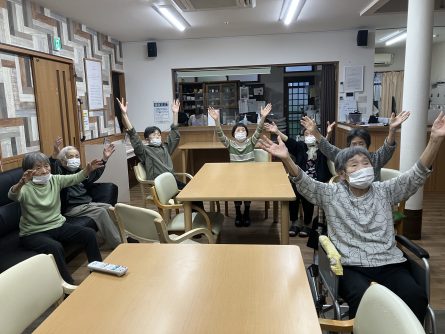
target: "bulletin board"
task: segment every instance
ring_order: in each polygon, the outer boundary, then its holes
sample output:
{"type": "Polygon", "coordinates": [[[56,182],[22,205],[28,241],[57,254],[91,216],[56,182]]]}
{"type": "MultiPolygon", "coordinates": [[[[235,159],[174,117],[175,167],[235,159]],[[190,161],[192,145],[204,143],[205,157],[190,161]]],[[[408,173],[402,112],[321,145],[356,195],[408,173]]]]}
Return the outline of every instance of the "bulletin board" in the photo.
{"type": "Polygon", "coordinates": [[[88,59],[84,59],[85,68],[86,86],[87,90],[88,102],[88,110],[102,110],[104,107],[104,103],[102,79],[102,66],[100,60],[92,59],[88,59]]]}

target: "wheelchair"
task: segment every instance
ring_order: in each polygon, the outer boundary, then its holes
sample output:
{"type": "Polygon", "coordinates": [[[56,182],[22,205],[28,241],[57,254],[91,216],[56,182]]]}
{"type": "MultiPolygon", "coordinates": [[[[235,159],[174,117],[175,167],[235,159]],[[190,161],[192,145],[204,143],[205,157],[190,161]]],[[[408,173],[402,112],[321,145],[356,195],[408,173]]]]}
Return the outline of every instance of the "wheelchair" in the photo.
{"type": "MultiPolygon", "coordinates": [[[[307,269],[307,274],[313,298],[319,318],[342,320],[348,316],[348,307],[338,294],[339,277],[342,273],[340,259],[340,255],[331,242],[326,236],[321,235],[319,239],[318,256],[315,256],[315,263],[310,265],[307,269]]],[[[429,256],[428,252],[407,238],[401,235],[396,235],[395,237],[399,247],[403,252],[409,263],[411,272],[417,283],[425,289],[429,301],[430,299],[430,281],[429,256]]],[[[433,309],[428,305],[427,312],[424,323],[424,329],[427,334],[437,334],[437,329],[435,315],[433,309]]]]}

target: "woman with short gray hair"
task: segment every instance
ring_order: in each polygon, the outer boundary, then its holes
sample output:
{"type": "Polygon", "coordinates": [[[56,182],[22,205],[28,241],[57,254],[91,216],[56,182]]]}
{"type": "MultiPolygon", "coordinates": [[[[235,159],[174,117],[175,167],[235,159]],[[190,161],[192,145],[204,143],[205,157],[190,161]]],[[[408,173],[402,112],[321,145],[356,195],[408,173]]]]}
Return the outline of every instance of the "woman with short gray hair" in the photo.
{"type": "Polygon", "coordinates": [[[281,158],[290,176],[291,181],[295,183],[299,192],[310,202],[321,207],[326,215],[329,237],[341,255],[344,273],[340,279],[339,294],[348,302],[350,319],[354,317],[361,299],[371,281],[384,285],[398,295],[412,310],[422,323],[425,316],[428,302],[425,294],[408,271],[406,259],[396,244],[392,213],[393,205],[406,200],[422,186],[431,172],[429,168],[435,159],[445,136],[445,117],[441,112],[432,126],[428,144],[417,163],[410,169],[397,177],[383,182],[374,182],[374,170],[367,149],[354,147],[341,150],[336,157],[335,165],[341,181],[337,183],[327,184],[319,182],[309,177],[292,161],[285,145],[279,136],[277,145],[264,136],[259,145],[274,156],[281,158]]]}

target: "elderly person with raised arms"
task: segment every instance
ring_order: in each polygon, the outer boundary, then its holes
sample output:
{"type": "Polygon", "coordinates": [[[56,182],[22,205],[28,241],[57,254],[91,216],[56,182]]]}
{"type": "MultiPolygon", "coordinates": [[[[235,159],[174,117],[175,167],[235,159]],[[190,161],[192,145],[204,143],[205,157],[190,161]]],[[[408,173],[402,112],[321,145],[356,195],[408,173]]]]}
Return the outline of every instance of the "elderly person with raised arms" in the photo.
{"type": "Polygon", "coordinates": [[[387,287],[404,300],[422,323],[426,312],[427,296],[411,275],[406,260],[401,250],[397,248],[393,223],[392,206],[407,199],[423,186],[430,173],[430,167],[435,159],[445,135],[445,119],[442,112],[432,125],[430,139],[420,158],[412,168],[395,178],[382,182],[374,182],[374,171],[370,153],[364,148],[359,146],[342,149],[337,155],[335,161],[335,168],[341,180],[339,183],[327,184],[314,180],[304,173],[292,160],[285,145],[279,136],[277,145],[265,137],[260,142],[261,147],[282,160],[289,173],[291,181],[295,183],[298,190],[308,201],[323,208],[326,215],[329,237],[341,255],[344,273],[340,280],[339,293],[349,303],[351,319],[355,316],[360,300],[372,280],[387,287]]]}

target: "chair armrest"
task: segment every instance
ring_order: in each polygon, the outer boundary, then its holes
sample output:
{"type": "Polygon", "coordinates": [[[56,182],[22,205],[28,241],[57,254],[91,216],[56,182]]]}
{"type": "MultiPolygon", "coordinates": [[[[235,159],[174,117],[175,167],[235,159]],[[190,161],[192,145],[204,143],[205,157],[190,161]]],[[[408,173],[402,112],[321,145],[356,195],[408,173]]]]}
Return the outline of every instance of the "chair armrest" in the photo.
{"type": "Polygon", "coordinates": [[[195,205],[191,205],[192,209],[194,209],[203,216],[206,222],[207,228],[210,230],[212,230],[212,227],[209,216],[207,214],[202,208],[195,205]]]}
{"type": "Polygon", "coordinates": [[[111,183],[92,183],[88,188],[88,193],[92,198],[94,202],[107,203],[113,206],[117,203],[118,193],[118,188],[115,184],[111,183]]]}
{"type": "Polygon", "coordinates": [[[174,173],[174,175],[179,176],[185,176],[189,179],[191,179],[194,177],[190,174],[186,173],[174,173]]]}
{"type": "Polygon", "coordinates": [[[179,237],[174,239],[174,242],[177,243],[181,242],[185,240],[190,239],[194,236],[204,234],[207,238],[209,242],[209,244],[214,244],[215,242],[212,232],[206,228],[197,228],[180,235],[179,237]]]}
{"type": "Polygon", "coordinates": [[[395,240],[401,245],[407,249],[419,258],[423,259],[421,258],[429,259],[429,253],[424,249],[409,239],[402,235],[395,235],[395,240]]]}
{"type": "Polygon", "coordinates": [[[62,282],[62,286],[64,293],[69,295],[70,294],[77,288],[77,285],[72,285],[64,281],[62,282]]]}
{"type": "Polygon", "coordinates": [[[354,319],[346,320],[334,320],[330,319],[318,318],[321,329],[325,331],[342,332],[352,332],[353,330],[354,319]]]}
{"type": "Polygon", "coordinates": [[[153,186],[154,186],[154,181],[150,180],[138,180],[139,183],[142,184],[153,186]]]}

